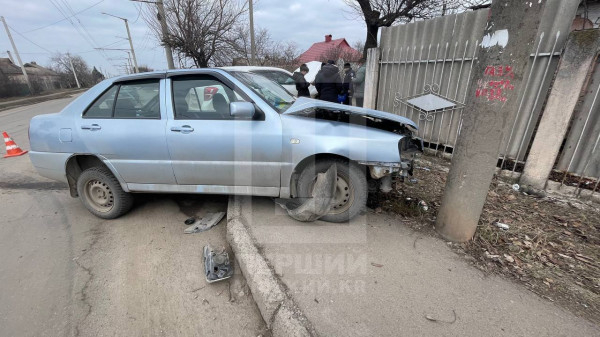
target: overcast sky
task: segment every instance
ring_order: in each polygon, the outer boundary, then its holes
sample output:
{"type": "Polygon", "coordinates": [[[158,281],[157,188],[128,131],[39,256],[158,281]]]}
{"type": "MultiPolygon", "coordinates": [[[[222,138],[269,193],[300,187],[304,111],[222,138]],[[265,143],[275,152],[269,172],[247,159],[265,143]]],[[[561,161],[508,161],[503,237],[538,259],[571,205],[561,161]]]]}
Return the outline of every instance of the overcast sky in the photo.
{"type": "MultiPolygon", "coordinates": [[[[159,45],[139,13],[142,6],[148,6],[126,0],[1,0],[0,15],[4,16],[9,26],[13,29],[12,33],[23,62],[35,61],[42,65],[48,65],[51,54],[55,52],[69,52],[80,55],[92,66],[100,67],[111,75],[116,75],[123,71],[118,67],[126,62],[127,53],[122,51],[107,51],[103,54],[94,50],[95,47],[118,48],[128,48],[124,23],[120,20],[101,14],[105,12],[128,19],[139,65],[147,65],[154,69],[166,69],[164,51],[159,45]],[[85,28],[76,29],[60,12],[65,12],[67,16],[82,11],[70,20],[78,19],[85,28]]],[[[301,51],[307,50],[312,43],[322,41],[325,34],[332,34],[334,38],[345,37],[351,45],[357,41],[364,40],[366,32],[362,22],[353,20],[344,10],[348,7],[340,0],[255,0],[255,27],[268,28],[274,40],[295,42],[301,51]]],[[[0,29],[0,57],[7,57],[6,50],[13,50],[2,26],[0,29]]]]}

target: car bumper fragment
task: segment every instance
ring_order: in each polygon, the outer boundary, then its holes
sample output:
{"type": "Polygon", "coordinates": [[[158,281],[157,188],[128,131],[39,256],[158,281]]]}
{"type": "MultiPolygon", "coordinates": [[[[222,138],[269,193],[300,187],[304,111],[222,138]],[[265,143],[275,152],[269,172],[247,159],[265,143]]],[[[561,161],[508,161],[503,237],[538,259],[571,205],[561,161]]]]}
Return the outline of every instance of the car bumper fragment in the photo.
{"type": "Polygon", "coordinates": [[[396,175],[405,176],[412,175],[413,165],[413,161],[404,160],[399,163],[373,162],[369,162],[359,161],[358,163],[366,166],[369,168],[370,174],[373,179],[380,179],[389,175],[398,174],[396,175]]]}

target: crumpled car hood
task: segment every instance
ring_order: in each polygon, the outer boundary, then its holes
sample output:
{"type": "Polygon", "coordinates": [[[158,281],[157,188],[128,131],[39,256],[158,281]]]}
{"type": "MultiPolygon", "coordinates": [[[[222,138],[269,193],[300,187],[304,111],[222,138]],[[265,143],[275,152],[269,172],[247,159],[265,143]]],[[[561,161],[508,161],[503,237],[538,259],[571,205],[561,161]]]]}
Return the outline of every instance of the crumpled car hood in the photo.
{"type": "Polygon", "coordinates": [[[343,105],[320,100],[303,97],[301,97],[296,100],[294,104],[287,109],[283,114],[288,115],[302,115],[301,111],[312,108],[324,108],[334,110],[341,110],[346,111],[354,115],[373,117],[374,118],[400,123],[418,130],[417,125],[410,119],[397,115],[381,111],[346,105],[343,105]]]}

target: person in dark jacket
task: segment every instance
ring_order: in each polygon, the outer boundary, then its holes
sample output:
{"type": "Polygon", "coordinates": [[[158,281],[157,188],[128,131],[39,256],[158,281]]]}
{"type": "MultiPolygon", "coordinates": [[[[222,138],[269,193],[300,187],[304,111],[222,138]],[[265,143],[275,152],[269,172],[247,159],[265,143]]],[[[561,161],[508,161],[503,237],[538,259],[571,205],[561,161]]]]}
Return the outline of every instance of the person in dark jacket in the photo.
{"type": "Polygon", "coordinates": [[[342,83],[343,88],[342,90],[342,94],[346,95],[346,98],[343,104],[347,105],[351,105],[350,104],[352,93],[353,86],[352,84],[352,80],[355,76],[355,72],[352,69],[350,63],[345,63],[344,66],[344,77],[342,83]]]}
{"type": "Polygon", "coordinates": [[[319,99],[326,101],[337,103],[338,101],[338,94],[340,94],[342,90],[342,85],[340,76],[338,68],[334,64],[336,63],[330,59],[327,64],[323,65],[321,69],[318,73],[315,80],[315,86],[319,94],[319,99]]]}
{"type": "Polygon", "coordinates": [[[300,71],[293,74],[293,78],[295,82],[297,93],[297,97],[309,97],[310,99],[310,93],[309,89],[310,83],[306,82],[305,76],[309,71],[309,69],[306,64],[302,64],[300,67],[300,71]]]}
{"type": "Polygon", "coordinates": [[[356,72],[355,78],[352,80],[354,87],[354,94],[356,102],[356,106],[363,107],[364,99],[364,94],[365,80],[366,74],[365,59],[364,58],[360,60],[360,66],[356,72]]]}

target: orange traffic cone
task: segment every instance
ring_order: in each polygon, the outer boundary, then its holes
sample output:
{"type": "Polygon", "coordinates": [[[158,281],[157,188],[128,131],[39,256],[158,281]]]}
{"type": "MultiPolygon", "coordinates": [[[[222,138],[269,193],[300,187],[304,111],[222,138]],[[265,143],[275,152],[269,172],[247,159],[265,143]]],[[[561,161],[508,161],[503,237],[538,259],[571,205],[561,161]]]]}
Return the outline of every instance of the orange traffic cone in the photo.
{"type": "Polygon", "coordinates": [[[24,151],[19,147],[16,144],[8,135],[6,132],[2,132],[6,146],[6,155],[4,155],[4,158],[17,156],[21,156],[29,151],[24,151]]]}

